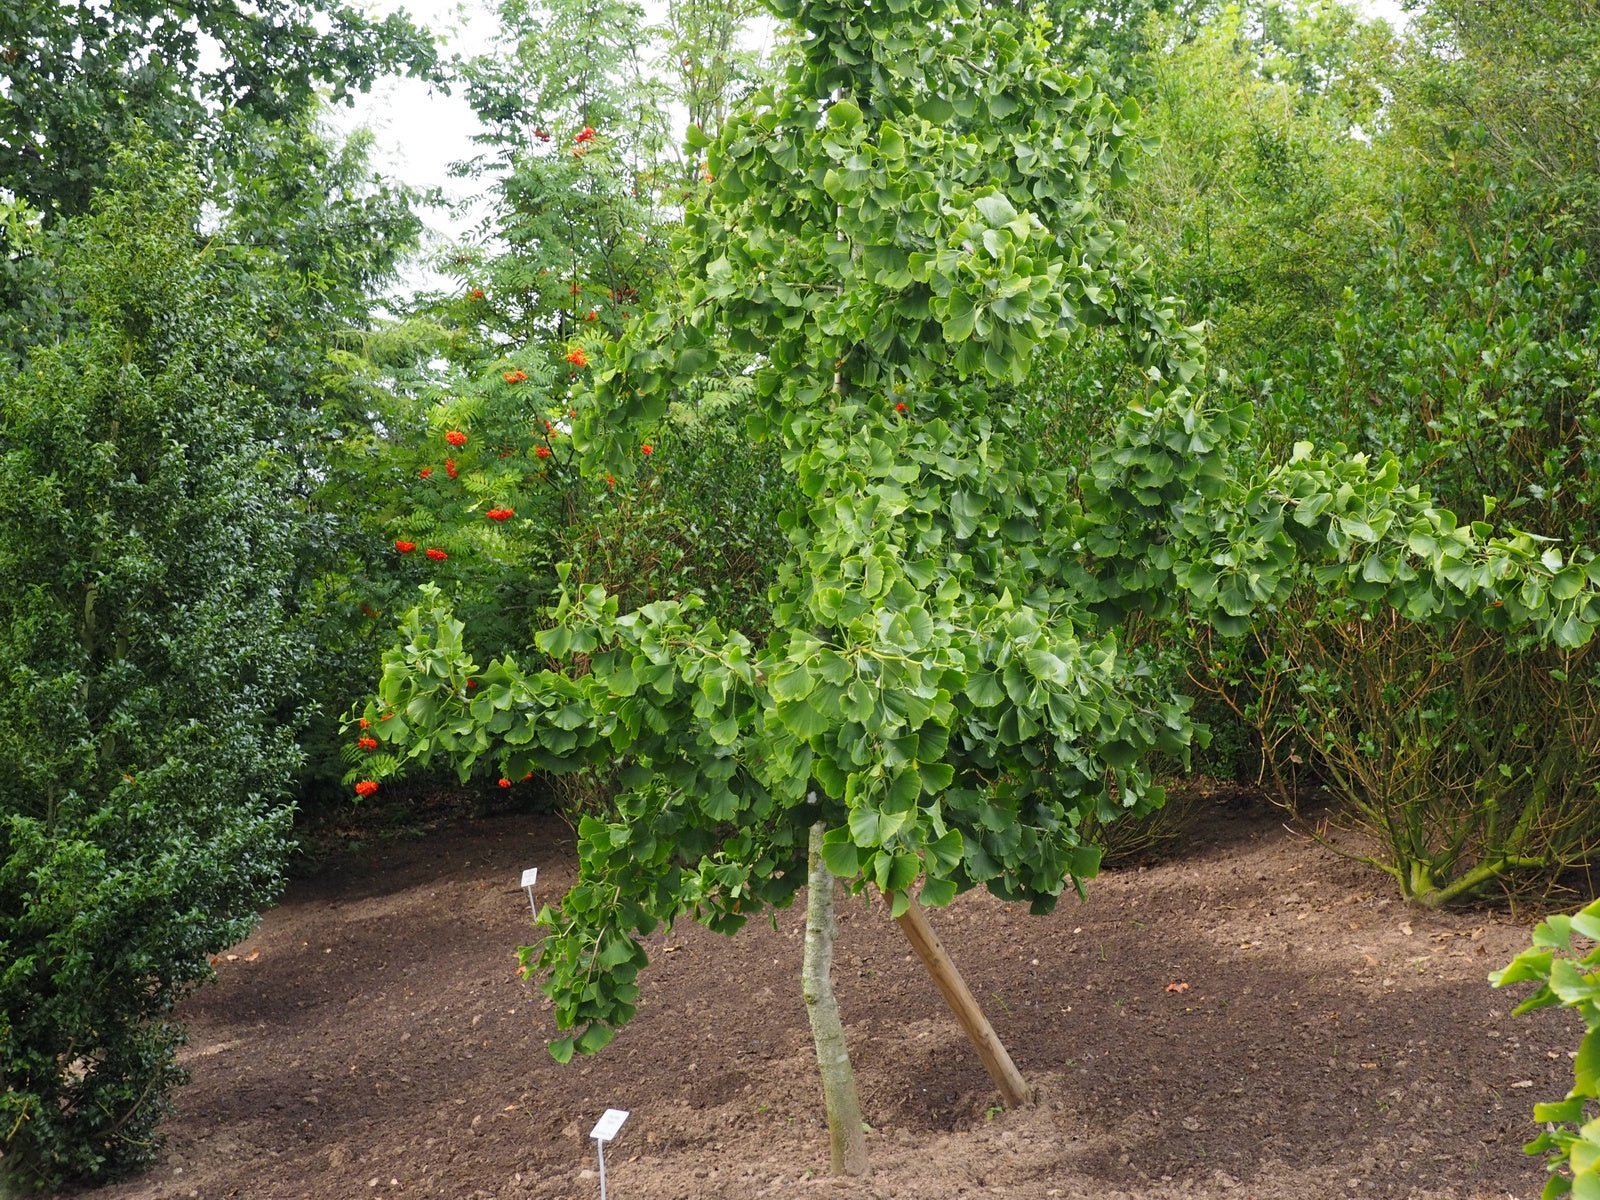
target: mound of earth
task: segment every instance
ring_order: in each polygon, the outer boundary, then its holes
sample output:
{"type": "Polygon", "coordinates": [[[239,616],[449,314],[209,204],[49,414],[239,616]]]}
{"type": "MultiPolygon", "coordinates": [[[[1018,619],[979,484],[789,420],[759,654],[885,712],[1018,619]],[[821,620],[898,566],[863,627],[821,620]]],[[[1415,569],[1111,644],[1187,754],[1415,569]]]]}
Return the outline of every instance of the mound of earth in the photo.
{"type": "Polygon", "coordinates": [[[1271,810],[1207,808],[1178,858],[1108,872],[1050,917],[1034,918],[975,891],[929,917],[1038,1096],[1035,1106],[1008,1113],[881,903],[843,902],[836,980],[869,1121],[874,1173],[866,1182],[827,1178],[827,1143],[799,984],[801,908],[726,940],[694,925],[653,937],[638,1018],[601,1055],[560,1067],[543,1050],[554,1026],[544,997],[517,975],[514,947],[537,936],[518,875],[537,864],[543,903],[571,883],[576,865],[569,830],[550,816],[461,820],[418,841],[335,860],[295,887],[252,937],[218,962],[219,981],[184,1006],[192,1083],[181,1092],[161,1163],[141,1179],[88,1193],[99,1200],[401,1196],[534,1200],[599,1196],[590,1126],[608,1106],[633,1114],[607,1156],[611,1200],[802,1197],[938,1200],[962,1196],[1078,1200],[1338,1199],[1483,1200],[1537,1195],[1542,1169],[1521,1153],[1533,1101],[1564,1095],[1579,1034],[1568,1013],[1508,1017],[1516,997],[1488,989],[1484,976],[1527,944],[1529,916],[1408,911],[1368,872],[1285,830],[1271,810]]]}

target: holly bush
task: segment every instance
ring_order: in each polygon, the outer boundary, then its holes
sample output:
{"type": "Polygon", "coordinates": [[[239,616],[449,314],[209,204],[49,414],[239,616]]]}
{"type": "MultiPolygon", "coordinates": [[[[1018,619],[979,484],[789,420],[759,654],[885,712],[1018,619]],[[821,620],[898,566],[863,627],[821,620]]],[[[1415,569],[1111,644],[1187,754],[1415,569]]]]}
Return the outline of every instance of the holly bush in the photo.
{"type": "Polygon", "coordinates": [[[283,477],[258,385],[272,351],[236,293],[244,265],[196,238],[201,204],[192,175],[147,145],[120,159],[115,189],[39,244],[64,311],[63,337],[35,347],[0,379],[0,622],[0,740],[9,748],[0,804],[0,1184],[21,1190],[109,1176],[150,1160],[179,1070],[174,1005],[212,973],[207,958],[242,937],[277,889],[290,817],[281,802],[298,759],[291,733],[272,716],[294,706],[307,653],[284,616],[298,545],[278,499],[283,477]]]}

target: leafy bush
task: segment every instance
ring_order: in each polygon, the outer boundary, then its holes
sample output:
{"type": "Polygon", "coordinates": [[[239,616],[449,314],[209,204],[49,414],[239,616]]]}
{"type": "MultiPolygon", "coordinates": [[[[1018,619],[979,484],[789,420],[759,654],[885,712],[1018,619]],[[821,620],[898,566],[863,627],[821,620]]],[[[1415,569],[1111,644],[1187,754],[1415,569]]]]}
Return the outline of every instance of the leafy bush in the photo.
{"type": "MultiPolygon", "coordinates": [[[[1110,5],[1061,0],[1048,7],[1057,26],[1085,41],[1112,49],[1112,69],[1123,74],[1145,111],[1139,129],[1148,150],[1128,186],[1108,194],[1107,202],[1159,264],[1161,284],[1182,298],[1189,319],[1204,318],[1213,391],[1248,398],[1250,383],[1275,378],[1286,350],[1319,341],[1342,304],[1341,295],[1372,243],[1382,155],[1355,131],[1371,120],[1380,95],[1371,73],[1392,54],[1388,29],[1341,5],[1265,1],[1226,5],[1125,0],[1110,5]]],[[[1040,431],[1043,453],[1067,465],[1105,438],[1121,410],[1140,395],[1146,381],[1112,334],[1102,330],[1044,381],[1055,420],[1040,431]]],[[[1202,622],[1189,631],[1149,622],[1129,629],[1130,639],[1176,687],[1198,700],[1195,714],[1213,733],[1210,746],[1195,746],[1194,771],[1253,784],[1277,759],[1261,752],[1253,724],[1208,693],[1219,686],[1196,659],[1191,639],[1209,639],[1202,622]]],[[[1255,698],[1230,690],[1226,697],[1247,708],[1255,698]]],[[[1277,410],[1263,403],[1268,423],[1277,410]]]]}
{"type": "Polygon", "coordinates": [[[169,1091],[176,1082],[174,1004],[209,975],[208,956],[242,937],[279,882],[289,814],[278,805],[297,760],[291,737],[270,715],[293,705],[304,655],[285,627],[283,608],[297,550],[273,489],[279,483],[256,381],[268,370],[269,349],[236,292],[238,264],[196,238],[200,199],[191,181],[145,147],[120,161],[120,188],[43,245],[69,330],[0,378],[0,637],[0,740],[10,751],[0,793],[0,1181],[24,1189],[107,1176],[150,1160],[169,1091]]]}
{"type": "Polygon", "coordinates": [[[1568,1195],[1587,1200],[1600,1196],[1600,1119],[1591,1118],[1600,1093],[1600,945],[1591,945],[1585,953],[1573,944],[1576,937],[1600,944],[1600,900],[1574,914],[1554,916],[1536,925],[1531,946],[1506,967],[1489,977],[1494,987],[1532,982],[1540,986],[1513,1010],[1516,1015],[1557,1004],[1577,1011],[1584,1023],[1585,1032],[1574,1061],[1574,1084],[1563,1101],[1535,1104],[1534,1120],[1547,1128],[1524,1147],[1529,1155],[1546,1154],[1549,1177],[1542,1192],[1542,1200],[1568,1195]]]}
{"type": "Polygon", "coordinates": [[[573,582],[602,584],[624,604],[638,607],[653,599],[699,599],[709,617],[760,642],[769,635],[767,593],[787,546],[781,524],[799,499],[772,443],[753,443],[745,436],[741,397],[737,392],[707,398],[674,411],[653,446],[647,467],[625,486],[599,494],[565,536],[565,558],[574,564],[573,582]]]}
{"type": "MultiPolygon", "coordinates": [[[[1465,622],[1442,628],[1419,627],[1377,607],[1307,594],[1297,599],[1261,644],[1252,679],[1260,686],[1247,709],[1272,757],[1272,779],[1284,790],[1299,759],[1316,761],[1322,782],[1340,803],[1341,816],[1368,832],[1374,847],[1363,860],[1392,876],[1404,898],[1432,907],[1521,880],[1548,878],[1600,851],[1600,694],[1590,650],[1508,649],[1500,637],[1465,622]]],[[[1294,793],[1280,789],[1280,797],[1292,805],[1294,793]]]]}
{"type": "Polygon", "coordinates": [[[1478,226],[1416,231],[1397,215],[1386,243],[1348,295],[1330,341],[1311,342],[1287,354],[1278,396],[1263,399],[1281,424],[1281,440],[1341,441],[1367,453],[1395,455],[1408,479],[1426,480],[1440,502],[1461,514],[1481,511],[1485,502],[1517,526],[1548,537],[1590,542],[1600,529],[1600,305],[1596,301],[1597,270],[1583,249],[1571,249],[1523,220],[1519,194],[1490,180],[1462,181],[1457,190],[1476,192],[1497,205],[1498,213],[1478,226]]]}
{"type": "MultiPolygon", "coordinates": [[[[1221,20],[1151,65],[1152,119],[1164,148],[1125,206],[1131,223],[1159,247],[1181,287],[1212,319],[1215,360],[1237,371],[1261,416],[1258,435],[1276,452],[1305,440],[1398,459],[1401,474],[1465,517],[1492,513],[1536,535],[1592,544],[1600,524],[1595,438],[1600,426],[1600,320],[1586,219],[1600,178],[1593,155],[1574,146],[1593,73],[1593,8],[1523,0],[1496,8],[1440,0],[1393,55],[1350,56],[1305,82],[1258,53],[1250,64],[1221,20]],[[1348,63],[1371,60],[1394,98],[1377,120],[1366,84],[1348,63]],[[1353,122],[1376,136],[1353,140],[1353,122]]],[[[1374,858],[1409,897],[1435,903],[1530,873],[1545,877],[1591,854],[1597,840],[1593,717],[1600,699],[1586,658],[1507,647],[1461,626],[1430,632],[1387,618],[1360,589],[1382,592],[1390,581],[1373,577],[1343,593],[1307,576],[1303,592],[1245,645],[1204,644],[1195,675],[1254,728],[1268,776],[1289,806],[1308,777],[1331,786],[1345,815],[1375,837],[1374,858]]],[[[1318,46],[1314,28],[1291,20],[1279,42],[1318,46]]],[[[1324,45],[1374,37],[1354,27],[1324,45]]],[[[1544,584],[1533,582],[1523,600],[1538,603],[1544,584]]]]}
{"type": "MultiPolygon", "coordinates": [[[[786,542],[779,521],[794,500],[773,448],[752,443],[743,430],[751,393],[747,356],[675,396],[673,404],[631,439],[626,461],[602,472],[573,450],[574,407],[607,343],[645,315],[666,272],[667,232],[675,208],[708,182],[698,164],[669,163],[664,156],[662,96],[637,72],[647,35],[634,8],[562,3],[540,9],[503,5],[504,45],[465,67],[470,97],[484,120],[486,156],[464,167],[492,186],[496,201],[492,235],[450,251],[443,266],[460,281],[457,293],[425,299],[417,311],[451,335],[439,352],[443,367],[375,433],[375,456],[360,501],[374,515],[388,564],[348,576],[348,595],[376,614],[414,597],[418,583],[439,587],[491,655],[525,653],[556,588],[555,562],[572,562],[578,580],[600,583],[631,601],[697,598],[727,625],[764,639],[765,595],[786,542]]],[[[721,71],[690,81],[701,117],[714,117],[738,72],[721,71]]],[[[750,6],[740,3],[675,30],[679,38],[727,36],[750,6]]],[[[597,774],[563,790],[574,807],[587,807],[609,792],[611,782],[597,774]]],[[[346,752],[347,784],[385,773],[384,755],[346,752]]]]}
{"type": "MultiPolygon", "coordinates": [[[[1404,897],[1440,904],[1510,880],[1548,878],[1599,849],[1600,683],[1588,654],[1521,649],[1463,625],[1441,630],[1419,628],[1346,596],[1323,593],[1309,587],[1252,648],[1234,655],[1213,682],[1252,719],[1287,804],[1293,759],[1313,759],[1347,815],[1376,839],[1373,863],[1394,876],[1404,897]]],[[[1290,352],[1273,394],[1260,396],[1277,440],[1351,441],[1355,450],[1398,458],[1405,477],[1421,481],[1453,512],[1496,512],[1538,536],[1592,543],[1600,525],[1596,435],[1600,430],[1600,315],[1586,254],[1526,225],[1517,192],[1463,175],[1447,188],[1461,209],[1469,192],[1495,203],[1498,215],[1475,228],[1450,226],[1414,232],[1397,217],[1385,249],[1351,291],[1330,343],[1304,345],[1290,352]]],[[[1530,584],[1526,600],[1537,600],[1543,584],[1530,584]]]]}
{"type": "Polygon", "coordinates": [[[318,649],[301,667],[308,707],[276,715],[299,726],[304,759],[297,782],[302,806],[331,791],[341,772],[338,723],[347,699],[373,671],[387,623],[380,619],[398,592],[413,589],[384,536],[382,497],[387,480],[374,448],[429,380],[424,366],[448,340],[447,332],[422,322],[378,326],[371,297],[393,276],[398,259],[415,244],[422,224],[412,209],[418,197],[373,175],[369,136],[358,134],[342,142],[328,138],[309,116],[263,130],[244,128],[233,142],[229,167],[206,191],[219,208],[217,241],[237,247],[250,266],[217,280],[271,337],[273,357],[252,380],[258,404],[273,415],[276,442],[292,474],[283,490],[283,519],[299,526],[289,607],[299,635],[318,649]]]}

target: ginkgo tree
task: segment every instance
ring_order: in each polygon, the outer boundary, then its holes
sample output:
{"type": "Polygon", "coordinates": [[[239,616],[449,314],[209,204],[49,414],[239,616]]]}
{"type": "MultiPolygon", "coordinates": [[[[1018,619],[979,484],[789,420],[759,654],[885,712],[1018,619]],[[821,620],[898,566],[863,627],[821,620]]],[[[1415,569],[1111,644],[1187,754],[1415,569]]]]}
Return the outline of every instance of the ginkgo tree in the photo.
{"type": "MultiPolygon", "coordinates": [[[[638,434],[723,353],[756,355],[750,434],[777,440],[803,500],[787,517],[788,553],[771,593],[771,636],[761,645],[701,617],[692,601],[658,601],[628,613],[600,588],[567,588],[537,642],[542,661],[474,661],[462,625],[434,591],[407,618],[366,718],[399,760],[498,758],[505,777],[611,763],[623,785],[609,812],[579,822],[580,875],[524,958],[556,1003],[555,1057],[599,1050],[636,1011],[644,934],[687,915],[729,934],[766,907],[788,904],[810,877],[880,891],[915,942],[926,927],[920,912],[976,885],[1042,913],[1100,862],[1079,829],[1161,803],[1142,763],[1154,750],[1181,754],[1194,736],[1185,705],[1121,633],[1130,613],[1206,623],[1233,634],[1316,571],[1322,583],[1389,600],[1414,619],[1469,615],[1575,644],[1600,620],[1595,569],[1529,537],[1460,524],[1384,467],[1300,447],[1286,464],[1233,461],[1250,411],[1208,398],[1197,336],[1158,290],[1154,270],[1100,205],[1140,154],[1135,108],[1052,66],[1043,30],[969,0],[894,0],[875,6],[774,0],[773,11],[797,29],[790,59],[775,83],[749,97],[704,149],[712,184],[687,213],[678,246],[682,296],[635,319],[599,360],[575,408],[573,439],[595,472],[638,462],[638,434]],[[1025,427],[1025,383],[1036,361],[1073,352],[1093,326],[1116,325],[1148,380],[1107,441],[1075,465],[1044,461],[1025,427]]],[[[846,1117],[835,1122],[835,1167],[864,1166],[846,1117]]],[[[1009,1101],[1023,1095],[1002,1051],[985,1059],[1009,1101]]]]}

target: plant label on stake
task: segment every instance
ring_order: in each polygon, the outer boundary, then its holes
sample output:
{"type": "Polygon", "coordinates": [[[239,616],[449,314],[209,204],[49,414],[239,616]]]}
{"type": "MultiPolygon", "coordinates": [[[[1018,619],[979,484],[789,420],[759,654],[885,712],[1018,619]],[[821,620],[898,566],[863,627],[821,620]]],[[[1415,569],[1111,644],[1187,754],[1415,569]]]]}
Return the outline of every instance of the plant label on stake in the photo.
{"type": "Polygon", "coordinates": [[[604,1156],[604,1145],[616,1137],[629,1115],[629,1110],[607,1109],[591,1131],[590,1136],[596,1143],[599,1169],[599,1181],[601,1200],[606,1200],[607,1195],[604,1156]]]}
{"type": "Polygon", "coordinates": [[[527,892],[530,903],[530,909],[536,918],[537,912],[533,890],[537,879],[538,868],[527,868],[522,874],[520,886],[527,892]]]}

